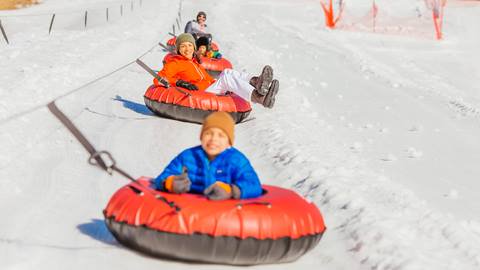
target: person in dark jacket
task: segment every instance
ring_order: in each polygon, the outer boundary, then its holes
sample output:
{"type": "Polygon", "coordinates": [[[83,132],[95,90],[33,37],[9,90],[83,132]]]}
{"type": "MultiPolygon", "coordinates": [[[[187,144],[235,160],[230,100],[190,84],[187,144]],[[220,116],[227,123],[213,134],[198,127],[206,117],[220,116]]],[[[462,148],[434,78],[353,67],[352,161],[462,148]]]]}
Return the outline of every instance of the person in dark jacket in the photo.
{"type": "Polygon", "coordinates": [[[242,199],[253,198],[260,196],[262,192],[261,184],[257,175],[246,156],[233,147],[234,137],[234,121],[228,112],[214,112],[205,119],[201,130],[200,137],[201,145],[187,149],[182,152],[170,162],[164,170],[154,181],[156,189],[179,194],[184,193],[196,193],[203,194],[211,200],[242,199]]]}
{"type": "Polygon", "coordinates": [[[184,33],[189,33],[193,35],[196,38],[203,36],[212,36],[209,34],[209,30],[206,23],[206,13],[202,11],[199,11],[196,17],[196,20],[192,20],[187,23],[184,30],[184,33]]]}
{"type": "Polygon", "coordinates": [[[196,40],[196,42],[197,54],[202,57],[220,59],[222,58],[222,54],[217,50],[213,50],[207,37],[201,37],[196,40]]]}

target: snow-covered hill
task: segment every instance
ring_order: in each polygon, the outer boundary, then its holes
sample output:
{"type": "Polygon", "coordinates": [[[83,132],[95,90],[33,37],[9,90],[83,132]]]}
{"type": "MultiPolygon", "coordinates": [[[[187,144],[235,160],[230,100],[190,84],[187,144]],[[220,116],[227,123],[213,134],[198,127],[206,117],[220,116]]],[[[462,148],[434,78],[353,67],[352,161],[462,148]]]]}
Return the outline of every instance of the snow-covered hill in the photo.
{"type": "MultiPolygon", "coordinates": [[[[180,1],[176,0],[133,2],[80,0],[72,1],[44,0],[42,4],[23,10],[0,12],[0,18],[10,40],[10,45],[0,42],[0,269],[125,269],[162,267],[170,269],[223,269],[232,267],[218,265],[188,264],[151,258],[121,247],[105,228],[101,211],[114,191],[128,182],[119,175],[110,176],[86,163],[88,155],[69,132],[43,106],[56,97],[59,107],[69,116],[99,150],[109,150],[123,169],[136,176],[156,176],[178,151],[198,143],[199,126],[155,117],[143,105],[143,94],[152,78],[132,62],[138,57],[154,68],[159,68],[165,53],[156,43],[167,40],[180,11],[183,24],[201,10],[207,11],[209,24],[222,52],[237,69],[257,74],[265,63],[271,64],[280,83],[279,99],[271,111],[255,105],[252,120],[237,126],[236,146],[247,154],[263,182],[294,189],[315,202],[323,213],[328,229],[318,247],[292,264],[251,267],[268,269],[480,269],[480,203],[476,197],[480,172],[480,86],[480,59],[478,30],[480,6],[459,0],[447,4],[444,25],[445,40],[436,42],[431,24],[431,36],[405,33],[372,33],[361,27],[329,30],[324,27],[323,13],[317,0],[180,1]],[[49,36],[48,27],[54,11],[58,20],[49,36]],[[84,13],[87,8],[90,24],[84,29],[84,13]],[[106,7],[110,13],[110,21],[105,23],[106,7]],[[119,6],[123,6],[123,16],[119,16],[119,6]]],[[[408,0],[391,5],[378,0],[379,14],[402,10],[388,26],[414,24],[401,18],[411,13],[428,12],[421,1],[408,0]]],[[[361,18],[370,1],[347,2],[345,20],[361,18]]]]}

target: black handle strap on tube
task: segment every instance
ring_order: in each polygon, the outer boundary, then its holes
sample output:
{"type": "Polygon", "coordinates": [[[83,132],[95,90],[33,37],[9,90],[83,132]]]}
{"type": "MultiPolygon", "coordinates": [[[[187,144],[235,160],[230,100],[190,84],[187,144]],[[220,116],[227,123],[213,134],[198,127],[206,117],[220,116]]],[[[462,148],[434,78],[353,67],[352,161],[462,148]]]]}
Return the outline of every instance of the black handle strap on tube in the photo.
{"type": "Polygon", "coordinates": [[[148,193],[153,196],[157,199],[163,202],[173,209],[175,212],[179,212],[181,208],[171,201],[169,201],[160,194],[156,194],[123,170],[116,166],[116,162],[111,154],[107,151],[97,151],[94,147],[86,138],[67,116],[56,106],[55,101],[51,101],[47,106],[52,113],[75,137],[83,146],[90,154],[88,161],[89,164],[97,166],[101,168],[111,175],[113,171],[115,171],[128,179],[136,184],[143,189],[144,192],[139,195],[143,195],[143,193],[148,193]],[[108,165],[104,158],[108,158],[108,165]]]}
{"type": "Polygon", "coordinates": [[[176,212],[178,212],[182,209],[172,201],[170,201],[164,197],[160,194],[156,194],[150,191],[149,189],[142,185],[138,182],[135,183],[139,185],[137,186],[133,185],[129,185],[128,188],[129,188],[134,192],[140,196],[142,196],[146,193],[153,196],[156,199],[161,201],[166,204],[176,212]]]}
{"type": "Polygon", "coordinates": [[[154,71],[143,62],[139,59],[137,59],[136,62],[139,65],[155,78],[167,88],[170,87],[170,86],[167,80],[161,77],[154,71]]]}
{"type": "MultiPolygon", "coordinates": [[[[149,67],[143,62],[139,59],[137,59],[136,62],[138,64],[143,68],[150,74],[166,87],[170,87],[170,85],[167,80],[161,77],[153,70],[149,67]]],[[[191,94],[183,90],[178,87],[175,87],[176,90],[183,94],[187,96],[191,96],[191,94]]]]}
{"type": "Polygon", "coordinates": [[[171,53],[172,53],[176,52],[171,48],[170,48],[162,43],[163,42],[159,42],[159,45],[167,51],[171,53]]]}
{"type": "Polygon", "coordinates": [[[116,166],[116,162],[110,153],[106,151],[97,151],[94,147],[71,121],[63,112],[59,110],[54,100],[47,105],[48,108],[61,123],[68,129],[90,154],[88,161],[91,165],[97,166],[101,168],[111,175],[114,170],[135,183],[137,180],[124,171],[116,166]],[[106,156],[110,161],[108,166],[107,163],[104,159],[106,156]]]}
{"type": "Polygon", "coordinates": [[[244,206],[251,205],[263,205],[267,207],[267,208],[271,208],[272,206],[273,205],[269,202],[259,201],[255,201],[251,202],[241,203],[236,204],[236,206],[238,209],[242,209],[244,206]]]}

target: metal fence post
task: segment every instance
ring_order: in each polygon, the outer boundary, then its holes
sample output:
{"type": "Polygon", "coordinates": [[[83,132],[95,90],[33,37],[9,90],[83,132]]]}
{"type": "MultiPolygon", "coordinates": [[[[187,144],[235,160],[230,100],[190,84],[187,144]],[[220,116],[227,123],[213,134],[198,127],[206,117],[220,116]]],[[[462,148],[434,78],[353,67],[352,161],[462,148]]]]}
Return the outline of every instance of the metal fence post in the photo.
{"type": "Polygon", "coordinates": [[[7,43],[8,45],[9,43],[9,41],[3,26],[1,22],[1,19],[0,21],[0,28],[3,36],[7,43]]]}
{"type": "Polygon", "coordinates": [[[53,25],[55,17],[55,12],[52,16],[52,17],[49,28],[49,35],[50,35],[53,25]]]}

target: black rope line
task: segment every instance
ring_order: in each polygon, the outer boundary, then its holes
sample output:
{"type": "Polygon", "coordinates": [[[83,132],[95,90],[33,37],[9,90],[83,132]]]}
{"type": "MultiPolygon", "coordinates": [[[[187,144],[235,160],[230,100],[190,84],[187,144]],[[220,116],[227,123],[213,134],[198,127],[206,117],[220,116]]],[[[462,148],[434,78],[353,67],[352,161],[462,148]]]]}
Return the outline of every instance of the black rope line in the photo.
{"type": "Polygon", "coordinates": [[[0,243],[12,245],[24,246],[33,247],[40,247],[53,249],[66,250],[74,251],[83,250],[99,250],[115,248],[118,244],[116,242],[108,243],[112,246],[73,246],[61,245],[46,243],[27,241],[20,239],[12,239],[2,238],[4,239],[0,239],[0,243]]]}
{"type": "MultiPolygon", "coordinates": [[[[104,150],[100,151],[96,150],[95,148],[75,125],[56,105],[54,100],[48,104],[48,108],[54,115],[71,133],[85,149],[90,155],[87,162],[91,165],[98,166],[112,176],[113,171],[117,172],[135,184],[136,184],[144,190],[138,190],[138,194],[142,195],[146,193],[153,196],[157,199],[163,202],[176,211],[174,212],[178,212],[182,209],[172,201],[169,201],[160,194],[154,192],[140,182],[125,171],[120,168],[116,165],[116,161],[113,157],[110,152],[104,150]]],[[[132,189],[137,189],[133,186],[128,186],[132,189]]]]}
{"type": "Polygon", "coordinates": [[[176,213],[182,209],[173,202],[169,201],[164,197],[159,194],[156,194],[126,172],[118,167],[114,158],[108,151],[97,151],[93,145],[88,140],[74,124],[56,105],[55,102],[60,99],[86,88],[88,86],[112,75],[119,71],[124,69],[133,64],[140,61],[139,59],[152,51],[159,44],[157,43],[136,59],[106,74],[86,83],[63,94],[44,104],[39,105],[25,111],[16,114],[0,121],[0,126],[19,117],[38,110],[46,106],[50,111],[71,133],[85,149],[90,155],[88,163],[92,165],[97,166],[104,170],[111,175],[113,171],[117,172],[134,183],[145,189],[144,191],[146,192],[170,206],[176,213]]]}
{"type": "MultiPolygon", "coordinates": [[[[99,77],[80,86],[69,91],[54,98],[49,101],[33,107],[24,111],[14,114],[6,118],[0,120],[0,126],[7,123],[11,121],[39,110],[45,107],[50,103],[58,100],[70,95],[83,89],[118,72],[122,70],[135,63],[136,63],[136,60],[133,60],[128,63],[110,72],[99,77]]],[[[157,43],[148,50],[136,59],[141,58],[151,52],[154,48],[158,46],[157,43]]]]}
{"type": "Polygon", "coordinates": [[[147,120],[154,119],[151,117],[130,117],[120,116],[113,114],[108,114],[96,111],[93,110],[88,107],[85,107],[84,110],[90,113],[102,116],[109,118],[127,120],[147,120]]]}
{"type": "Polygon", "coordinates": [[[18,113],[16,113],[5,118],[0,120],[0,126],[10,122],[11,121],[32,113],[37,111],[45,107],[50,103],[72,94],[83,89],[92,84],[112,75],[117,72],[126,68],[136,62],[136,61],[152,51],[159,43],[157,43],[148,50],[134,60],[133,60],[126,64],[108,73],[93,80],[82,85],[63,94],[58,96],[51,100],[18,113]]]}
{"type": "Polygon", "coordinates": [[[24,17],[35,17],[48,16],[52,16],[52,14],[65,15],[69,15],[77,13],[82,13],[86,10],[84,9],[76,11],[61,12],[57,12],[43,13],[29,14],[25,14],[7,15],[0,15],[0,18],[7,18],[24,17]]]}
{"type": "MultiPolygon", "coordinates": [[[[8,15],[0,15],[0,18],[5,18],[26,17],[33,17],[48,16],[52,16],[52,14],[63,15],[69,15],[77,13],[82,13],[82,15],[85,11],[85,7],[84,9],[74,10],[57,11],[41,13],[22,14],[8,15]]],[[[94,11],[107,9],[111,7],[112,6],[105,6],[107,7],[95,8],[86,8],[87,10],[94,11]]],[[[134,3],[130,1],[122,1],[117,4],[123,5],[122,4],[130,3],[134,3]]]]}

